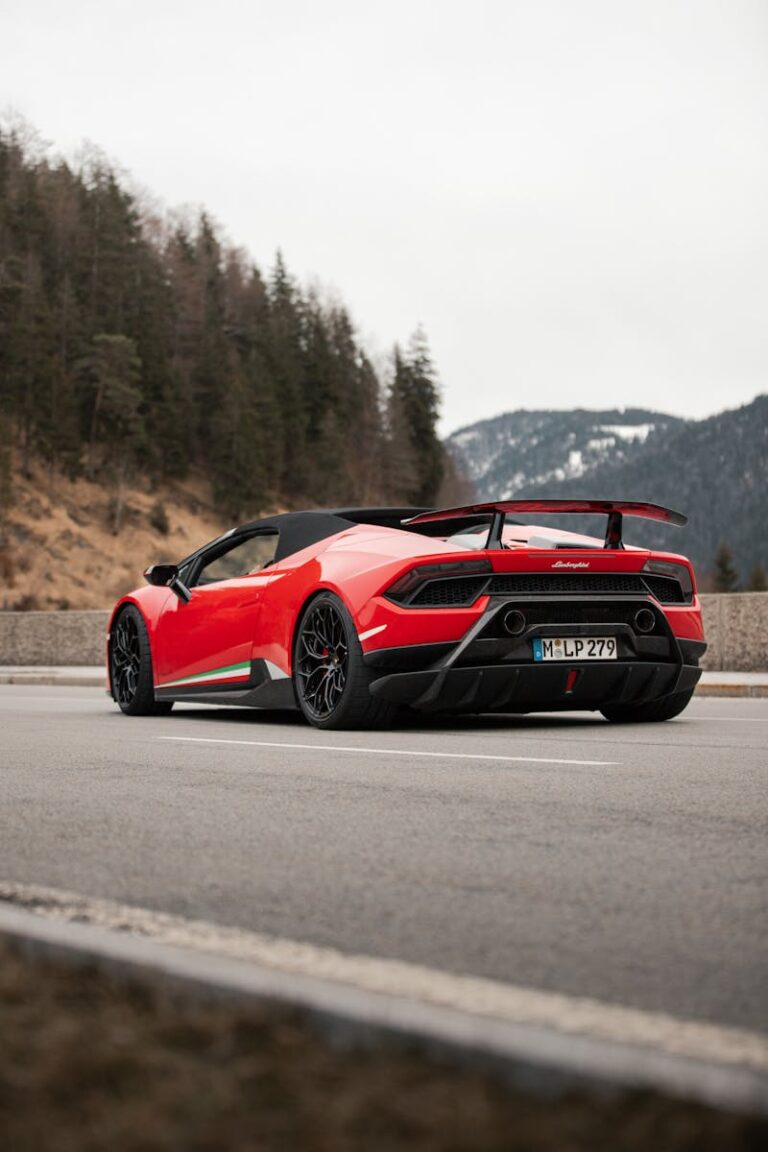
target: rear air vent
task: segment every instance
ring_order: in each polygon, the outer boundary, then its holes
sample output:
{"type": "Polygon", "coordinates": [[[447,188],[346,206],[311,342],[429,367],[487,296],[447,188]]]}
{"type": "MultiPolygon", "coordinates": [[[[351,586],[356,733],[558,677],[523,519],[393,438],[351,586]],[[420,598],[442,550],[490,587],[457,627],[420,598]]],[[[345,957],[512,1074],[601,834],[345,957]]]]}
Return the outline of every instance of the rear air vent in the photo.
{"type": "Polygon", "coordinates": [[[629,574],[590,573],[573,575],[557,573],[527,574],[494,575],[489,590],[491,594],[569,594],[579,593],[606,594],[642,594],[646,592],[641,577],[629,574]]]}
{"type": "Polygon", "coordinates": [[[692,597],[686,597],[679,581],[674,578],[662,576],[644,574],[643,581],[648,587],[653,596],[661,603],[676,604],[691,602],[692,597]]]}
{"type": "Polygon", "coordinates": [[[464,577],[429,581],[423,585],[410,601],[410,606],[417,607],[455,607],[472,605],[483,590],[487,582],[487,577],[464,577]]]}
{"type": "Polygon", "coordinates": [[[653,595],[661,604],[681,604],[689,602],[678,580],[672,577],[623,573],[511,573],[497,574],[490,578],[483,576],[456,577],[427,580],[406,598],[402,598],[399,602],[408,607],[469,607],[483,594],[494,596],[542,595],[564,597],[584,595],[653,595]]]}

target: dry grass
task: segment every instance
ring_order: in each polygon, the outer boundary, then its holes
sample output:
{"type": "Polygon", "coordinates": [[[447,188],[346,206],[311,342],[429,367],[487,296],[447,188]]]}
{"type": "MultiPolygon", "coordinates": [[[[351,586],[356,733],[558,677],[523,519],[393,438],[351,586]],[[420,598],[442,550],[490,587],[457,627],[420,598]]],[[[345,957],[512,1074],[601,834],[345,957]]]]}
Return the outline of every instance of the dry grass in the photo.
{"type": "Polygon", "coordinates": [[[166,485],[161,492],[145,483],[128,490],[122,530],[114,536],[110,522],[110,494],[96,483],[81,479],[71,481],[57,474],[51,480],[42,467],[34,464],[30,478],[24,478],[17,467],[13,483],[13,508],[9,515],[5,533],[6,544],[0,555],[0,609],[107,608],[122,594],[141,583],[142,569],[155,560],[178,560],[228,527],[212,510],[206,485],[200,481],[166,485]],[[166,512],[170,528],[166,535],[157,529],[159,503],[166,512]]]}
{"type": "Polygon", "coordinates": [[[153,991],[137,984],[119,983],[93,971],[61,969],[24,960],[0,941],[0,1147],[6,1152],[279,1152],[296,1149],[311,1152],[367,1152],[487,1150],[493,1152],[752,1152],[768,1146],[767,1123],[724,1115],[646,1095],[590,1100],[573,1097],[552,1102],[512,1092],[491,1078],[401,1051],[334,1051],[298,1017],[253,1007],[246,1010],[153,991]]]}

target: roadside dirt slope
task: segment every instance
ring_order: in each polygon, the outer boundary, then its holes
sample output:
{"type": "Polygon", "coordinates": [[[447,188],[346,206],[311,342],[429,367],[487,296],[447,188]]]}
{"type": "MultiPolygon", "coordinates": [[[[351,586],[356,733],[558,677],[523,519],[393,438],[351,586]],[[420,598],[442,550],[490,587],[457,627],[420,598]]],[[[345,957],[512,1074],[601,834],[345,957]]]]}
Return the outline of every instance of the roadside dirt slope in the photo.
{"type": "Polygon", "coordinates": [[[142,583],[142,571],[152,561],[179,559],[230,526],[214,513],[205,483],[175,483],[153,490],[146,479],[127,491],[121,530],[113,535],[110,516],[111,494],[97,483],[82,479],[72,481],[34,465],[29,479],[14,469],[11,509],[3,533],[6,548],[0,560],[0,609],[99,609],[109,607],[119,595],[142,583]],[[167,534],[162,531],[163,512],[167,520],[167,534]]]}

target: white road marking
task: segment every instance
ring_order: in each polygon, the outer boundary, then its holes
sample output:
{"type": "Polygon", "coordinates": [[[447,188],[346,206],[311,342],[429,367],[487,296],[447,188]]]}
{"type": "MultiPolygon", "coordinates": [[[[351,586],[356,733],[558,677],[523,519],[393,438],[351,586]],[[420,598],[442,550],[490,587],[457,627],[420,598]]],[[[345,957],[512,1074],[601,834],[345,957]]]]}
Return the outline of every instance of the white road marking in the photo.
{"type": "Polygon", "coordinates": [[[59,890],[0,881],[0,900],[56,920],[77,922],[140,935],[176,947],[257,964],[270,969],[431,1005],[443,1006],[497,1020],[541,1027],[561,1033],[632,1045],[705,1062],[768,1071],[768,1038],[756,1033],[602,1002],[441,971],[400,961],[343,953],[329,948],[159,912],[59,890]]]}
{"type": "Polygon", "coordinates": [[[737,717],[715,716],[706,716],[705,719],[720,722],[745,723],[768,723],[768,718],[748,717],[737,717]]]}
{"type": "Polygon", "coordinates": [[[274,748],[288,750],[307,750],[315,752],[339,752],[359,754],[386,755],[417,757],[446,758],[473,761],[480,760],[485,761],[592,766],[618,766],[618,762],[523,756],[510,756],[498,755],[376,748],[357,746],[338,746],[304,743],[275,742],[179,736],[160,736],[158,740],[210,744],[218,744],[274,748]]]}
{"type": "Polygon", "coordinates": [[[15,707],[19,704],[24,703],[36,704],[41,703],[87,703],[93,705],[111,705],[112,701],[106,693],[105,689],[97,689],[101,696],[82,697],[69,696],[65,695],[45,697],[41,696],[17,696],[4,698],[0,695],[0,706],[5,705],[15,707]]]}

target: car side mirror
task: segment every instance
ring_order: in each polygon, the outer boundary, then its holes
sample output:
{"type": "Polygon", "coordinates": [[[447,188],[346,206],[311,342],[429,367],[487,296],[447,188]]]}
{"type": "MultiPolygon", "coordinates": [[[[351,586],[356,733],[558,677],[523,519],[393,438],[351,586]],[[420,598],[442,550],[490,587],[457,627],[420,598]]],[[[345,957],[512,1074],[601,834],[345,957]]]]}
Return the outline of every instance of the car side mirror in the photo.
{"type": "Polygon", "coordinates": [[[168,586],[172,580],[178,578],[178,569],[176,565],[172,564],[156,564],[147,568],[143,574],[148,583],[155,586],[168,586]]]}
{"type": "Polygon", "coordinates": [[[150,585],[162,587],[169,587],[183,603],[188,603],[191,598],[191,593],[179,578],[179,570],[175,564],[156,564],[147,568],[144,573],[144,577],[150,585]]]}

